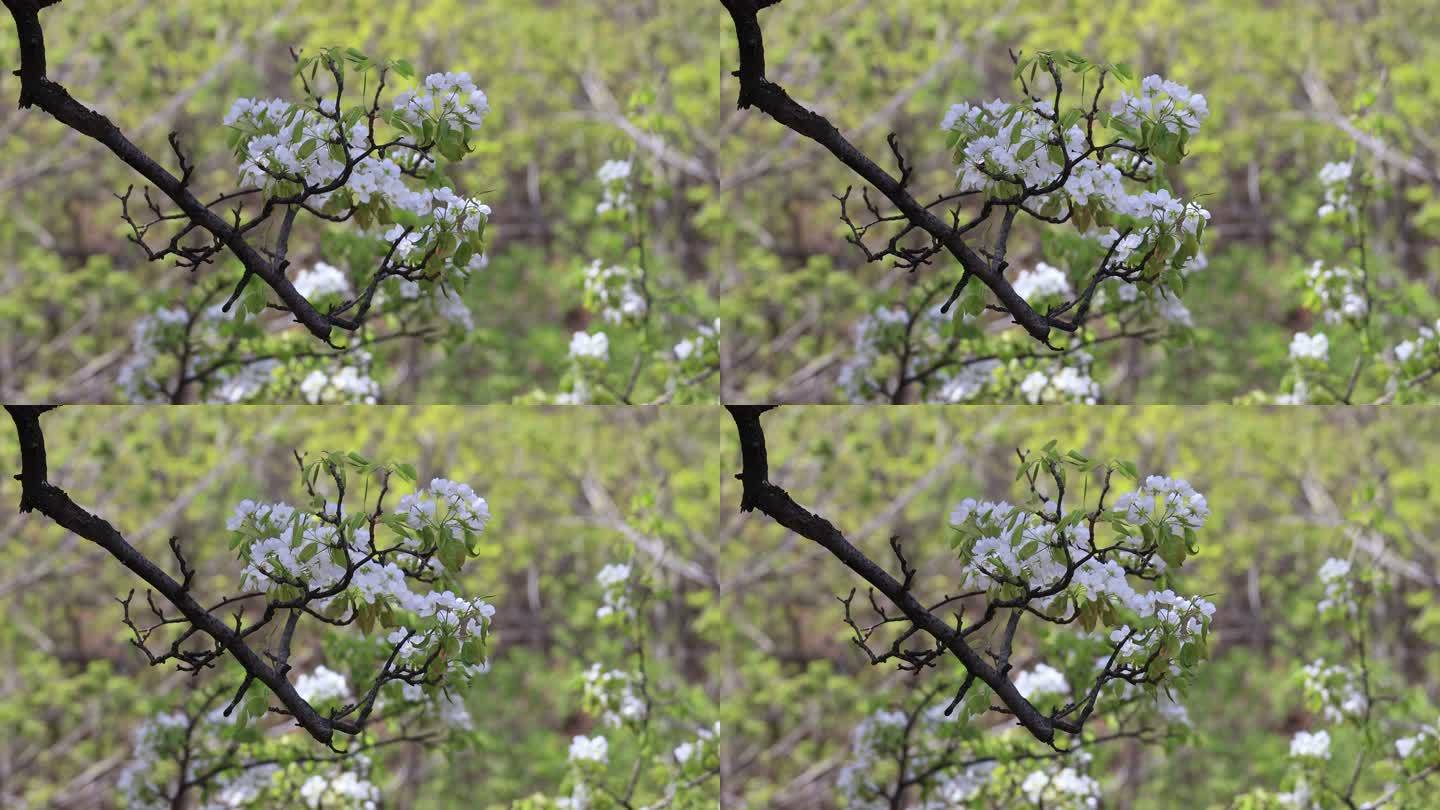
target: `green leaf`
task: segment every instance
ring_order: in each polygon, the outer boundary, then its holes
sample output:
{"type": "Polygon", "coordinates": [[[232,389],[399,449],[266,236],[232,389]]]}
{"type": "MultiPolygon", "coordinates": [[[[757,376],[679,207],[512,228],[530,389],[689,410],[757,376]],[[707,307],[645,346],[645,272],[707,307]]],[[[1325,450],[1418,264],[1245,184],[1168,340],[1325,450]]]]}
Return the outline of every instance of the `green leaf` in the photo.
{"type": "Polygon", "coordinates": [[[458,573],[463,566],[467,556],[467,552],[464,543],[451,539],[441,545],[438,556],[445,568],[453,573],[458,573]]]}
{"type": "Polygon", "coordinates": [[[1184,667],[1189,668],[1193,667],[1200,661],[1200,653],[1194,644],[1185,644],[1181,649],[1179,657],[1180,662],[1184,667]]]}

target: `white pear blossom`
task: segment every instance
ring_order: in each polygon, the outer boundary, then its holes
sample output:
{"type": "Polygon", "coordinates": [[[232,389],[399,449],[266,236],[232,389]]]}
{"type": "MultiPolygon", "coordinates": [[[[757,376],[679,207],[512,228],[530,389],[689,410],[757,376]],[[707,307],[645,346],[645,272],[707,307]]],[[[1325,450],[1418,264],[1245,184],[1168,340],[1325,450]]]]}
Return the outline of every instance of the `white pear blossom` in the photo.
{"type": "Polygon", "coordinates": [[[1139,93],[1123,92],[1111,109],[1111,115],[1137,130],[1147,121],[1175,133],[1184,132],[1193,135],[1209,116],[1208,102],[1202,94],[1194,93],[1185,86],[1153,74],[1142,78],[1139,93]]]}
{"type": "Polygon", "coordinates": [[[1324,218],[1337,214],[1353,214],[1356,209],[1349,192],[1350,183],[1354,172],[1353,161],[1325,163],[1318,175],[1324,192],[1324,203],[1316,210],[1319,217],[1324,218]]]}
{"type": "Polygon", "coordinates": [[[1015,292],[1032,304],[1042,299],[1066,300],[1074,294],[1065,271],[1040,261],[1034,269],[1021,272],[1011,284],[1015,292]]]}
{"type": "Polygon", "coordinates": [[[573,737],[569,750],[569,758],[571,762],[586,762],[605,763],[608,759],[608,741],[602,736],[589,737],[577,735],[573,737]]]}
{"type": "Polygon", "coordinates": [[[472,127],[478,127],[490,110],[487,95],[476,86],[469,72],[452,73],[433,73],[425,77],[420,93],[410,92],[402,93],[393,104],[395,112],[416,125],[427,119],[434,121],[448,120],[472,127]]]}
{"type": "Polygon", "coordinates": [[[352,696],[345,676],[322,665],[316,668],[312,673],[303,674],[295,681],[295,691],[307,702],[313,704],[332,702],[342,703],[350,700],[352,696]]]}
{"type": "Polygon", "coordinates": [[[1100,385],[1089,376],[1089,367],[1092,359],[1088,353],[1076,351],[1064,358],[1051,371],[1037,370],[1028,373],[1019,385],[1019,392],[1025,401],[1034,404],[1068,403],[1097,404],[1101,395],[1100,385]]]}
{"type": "Polygon", "coordinates": [[[304,802],[304,806],[313,810],[374,810],[378,808],[381,795],[378,787],[352,771],[341,771],[331,776],[317,774],[308,778],[299,788],[299,798],[304,802]]]}
{"type": "Polygon", "coordinates": [[[1290,358],[1299,361],[1316,361],[1322,363],[1328,362],[1328,339],[1324,333],[1317,333],[1313,335],[1305,333],[1297,333],[1293,336],[1290,346],[1290,358]]]}
{"type": "Polygon", "coordinates": [[[1322,713],[1328,722],[1339,723],[1347,719],[1358,719],[1363,717],[1369,706],[1360,678],[1356,673],[1342,666],[1328,664],[1323,660],[1317,659],[1304,667],[1302,671],[1305,692],[1320,704],[1322,713]]]}
{"type": "Polygon", "coordinates": [[[629,564],[608,564],[602,568],[595,579],[602,589],[602,604],[596,611],[597,618],[604,619],[614,616],[624,616],[631,615],[633,608],[628,599],[632,570],[629,564]]]}
{"type": "Polygon", "coordinates": [[[613,728],[617,728],[627,723],[637,723],[645,719],[648,707],[641,695],[638,676],[617,670],[606,670],[597,662],[584,675],[584,698],[599,709],[601,722],[613,728]]]}
{"type": "Polygon", "coordinates": [[[594,360],[602,362],[608,361],[609,355],[609,339],[603,331],[592,334],[577,331],[572,336],[569,348],[570,357],[577,359],[594,360]]]}
{"type": "Polygon", "coordinates": [[[639,270],[618,266],[607,266],[599,260],[594,260],[585,271],[584,287],[587,303],[596,309],[605,321],[615,325],[641,322],[648,310],[648,303],[644,293],[642,275],[639,270]]]}
{"type": "MultiPolygon", "coordinates": [[[[308,404],[325,404],[348,403],[373,404],[378,402],[380,394],[380,385],[358,366],[345,364],[332,372],[318,369],[312,371],[300,382],[299,391],[308,404]]],[[[359,360],[368,363],[368,356],[359,360]]]]}
{"type": "Polygon", "coordinates": [[[607,160],[595,174],[602,185],[602,200],[596,205],[596,213],[601,215],[615,211],[622,211],[628,209],[631,203],[629,191],[632,163],[627,160],[607,160]]]}
{"type": "Polygon", "coordinates": [[[1322,730],[1314,733],[1302,731],[1296,733],[1292,738],[1290,745],[1290,756],[1294,758],[1330,759],[1330,737],[1327,731],[1322,730]]]}
{"type": "Polygon", "coordinates": [[[1069,696],[1071,688],[1063,673],[1051,666],[1041,663],[1032,669],[1020,673],[1014,677],[1014,685],[1021,695],[1032,701],[1043,696],[1069,696]]]}
{"type": "Polygon", "coordinates": [[[325,295],[348,296],[353,295],[353,288],[347,275],[340,269],[324,262],[317,262],[314,266],[298,273],[292,283],[296,290],[304,297],[311,300],[325,295]]]}

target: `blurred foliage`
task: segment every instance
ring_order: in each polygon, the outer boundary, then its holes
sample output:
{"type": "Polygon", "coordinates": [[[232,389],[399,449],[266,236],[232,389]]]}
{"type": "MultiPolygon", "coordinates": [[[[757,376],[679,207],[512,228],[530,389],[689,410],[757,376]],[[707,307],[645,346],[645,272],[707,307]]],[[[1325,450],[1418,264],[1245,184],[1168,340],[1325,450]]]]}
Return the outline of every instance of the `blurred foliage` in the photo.
{"type": "MultiPolygon", "coordinates": [[[[465,590],[496,604],[493,669],[465,699],[475,724],[470,752],[446,756],[401,746],[376,757],[387,808],[502,807],[537,792],[561,794],[571,736],[603,731],[582,709],[582,674],[593,663],[626,667],[624,636],[595,630],[596,574],[607,563],[630,560],[657,585],[648,607],[650,676],[668,697],[654,723],[663,754],[713,723],[719,688],[719,640],[724,621],[715,591],[717,463],[723,412],[679,407],[657,409],[297,407],[135,408],[76,406],[44,416],[52,480],[117,527],[127,539],[168,570],[174,570],[165,542],[174,534],[199,572],[196,588],[205,595],[234,591],[241,567],[228,550],[224,522],[242,497],[300,500],[292,452],[344,448],[375,457],[413,460],[423,481],[438,475],[469,483],[488,500],[494,517],[465,576],[465,590]]],[[[0,805],[8,807],[104,807],[112,798],[116,771],[130,755],[130,733],[137,723],[175,702],[196,683],[186,674],[151,668],[130,644],[115,599],[141,583],[99,549],[43,520],[5,509],[0,533],[11,539],[0,580],[0,697],[0,805]]],[[[319,648],[297,642],[297,671],[319,663],[319,648]]],[[[0,459],[17,464],[14,431],[2,432],[0,459]]],[[[5,475],[0,502],[15,504],[19,486],[5,475]]]]}
{"type": "MultiPolygon", "coordinates": [[[[772,480],[834,524],[873,559],[894,573],[899,569],[886,543],[894,534],[920,573],[915,586],[923,602],[952,593],[960,566],[950,549],[949,511],[964,497],[1017,500],[1015,449],[1040,447],[1053,438],[1092,457],[1133,460],[1142,473],[1183,477],[1208,498],[1213,515],[1199,535],[1200,553],[1185,563],[1183,590],[1205,594],[1217,604],[1209,661],[1200,666],[1197,686],[1182,697],[1195,726],[1193,740],[1173,750],[1124,742],[1092,746],[1108,807],[1149,810],[1173,807],[1225,808],[1236,795],[1251,788],[1281,789],[1291,733],[1317,725],[1307,712],[1296,670],[1318,657],[1345,663],[1344,646],[1317,623],[1317,570],[1326,558],[1350,556],[1394,586],[1379,603],[1371,633],[1387,689],[1429,703],[1414,721],[1431,723],[1440,694],[1440,521],[1435,512],[1440,412],[1432,409],[1084,408],[910,407],[900,408],[782,408],[765,416],[772,480]]],[[[852,642],[837,598],[864,584],[821,548],[759,515],[738,515],[739,484],[726,477],[721,494],[731,516],[720,532],[745,553],[724,556],[721,569],[734,673],[724,694],[725,806],[806,810],[835,806],[834,780],[849,757],[852,730],[877,709],[896,709],[917,691],[959,681],[953,660],[916,677],[888,666],[873,667],[852,642]]],[[[1029,667],[1028,651],[1016,649],[1017,667],[1029,667]]],[[[981,721],[1005,725],[993,712],[981,721]]]]}

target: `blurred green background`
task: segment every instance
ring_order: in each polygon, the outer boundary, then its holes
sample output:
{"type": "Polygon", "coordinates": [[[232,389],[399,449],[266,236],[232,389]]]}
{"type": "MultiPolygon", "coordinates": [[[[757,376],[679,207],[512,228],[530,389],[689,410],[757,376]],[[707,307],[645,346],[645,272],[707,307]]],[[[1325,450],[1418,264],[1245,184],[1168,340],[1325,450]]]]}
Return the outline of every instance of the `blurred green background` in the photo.
{"type": "MultiPolygon", "coordinates": [[[[175,534],[199,573],[196,588],[205,595],[233,593],[241,566],[229,550],[225,521],[242,498],[302,501],[292,450],[353,449],[371,458],[413,462],[424,482],[437,475],[470,484],[488,500],[493,515],[479,556],[464,569],[465,593],[481,595],[497,607],[491,672],[464,698],[474,721],[474,749],[456,754],[399,746],[376,756],[386,808],[500,808],[538,791],[561,796],[571,736],[603,732],[581,708],[581,674],[595,661],[613,669],[629,669],[621,636],[595,631],[596,574],[605,564],[629,560],[652,577],[660,594],[650,602],[649,673],[664,702],[654,715],[661,754],[713,723],[719,692],[720,611],[714,574],[721,549],[714,541],[722,412],[676,406],[666,409],[137,407],[65,407],[42,418],[50,454],[50,478],[168,570],[175,570],[165,542],[175,534]]],[[[174,703],[194,680],[168,666],[152,669],[130,643],[116,599],[142,583],[101,550],[37,515],[19,515],[15,432],[7,426],[0,434],[0,534],[7,550],[0,574],[0,791],[2,807],[91,808],[113,806],[115,775],[131,755],[131,733],[138,723],[174,703]]],[[[297,671],[319,664],[317,647],[297,641],[297,671]]],[[[631,764],[611,745],[621,785],[631,764]]]]}
{"type": "MultiPolygon", "coordinates": [[[[1394,588],[1377,602],[1371,664],[1387,696],[1416,695],[1432,709],[1413,716],[1416,723],[1432,722],[1440,702],[1440,432],[1440,409],[1272,409],[1224,407],[1070,408],[930,407],[782,407],[764,416],[772,481],[833,524],[886,570],[898,571],[887,540],[895,534],[917,569],[916,596],[928,604],[953,591],[960,565],[950,548],[949,511],[965,497],[1019,502],[1024,496],[1015,483],[1016,449],[1038,449],[1051,439],[1094,458],[1132,460],[1142,473],[1183,477],[1207,497],[1213,514],[1199,536],[1200,554],[1183,565],[1178,590],[1208,595],[1217,605],[1210,652],[1194,688],[1184,697],[1197,738],[1175,751],[1123,742],[1091,746],[1107,809],[1226,808],[1237,794],[1255,787],[1280,790],[1292,732],[1325,724],[1307,713],[1296,671],[1319,656],[1355,664],[1316,621],[1317,570],[1326,558],[1354,556],[1356,566],[1374,570],[1394,588]]],[[[725,807],[816,810],[836,807],[835,779],[850,757],[851,731],[874,710],[899,708],[912,690],[958,685],[953,659],[917,677],[888,665],[873,667],[852,642],[838,598],[865,584],[825,550],[759,514],[739,515],[739,484],[727,476],[721,493],[730,517],[719,531],[738,552],[722,556],[721,587],[732,638],[723,707],[726,752],[725,807]]],[[[1338,753],[1333,765],[1342,783],[1350,771],[1338,753]]],[[[1005,727],[1007,719],[991,712],[981,719],[1005,727]]]]}

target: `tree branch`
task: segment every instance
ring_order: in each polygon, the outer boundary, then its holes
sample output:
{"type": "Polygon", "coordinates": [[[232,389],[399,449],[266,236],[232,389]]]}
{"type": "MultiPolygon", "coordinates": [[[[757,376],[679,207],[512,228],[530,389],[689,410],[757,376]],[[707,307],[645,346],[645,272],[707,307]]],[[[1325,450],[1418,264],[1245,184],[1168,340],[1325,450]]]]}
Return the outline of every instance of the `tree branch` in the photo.
{"type": "Polygon", "coordinates": [[[271,287],[299,323],[315,336],[328,343],[332,327],[331,321],[315,309],[284,275],[284,261],[273,262],[248,242],[239,229],[196,198],[188,188],[189,172],[182,161],[183,177],[177,177],[150,157],[124,135],[108,118],[74,99],[64,86],[46,77],[46,56],[43,31],[39,19],[39,11],[61,0],[3,0],[15,21],[20,46],[21,66],[15,73],[20,77],[19,107],[23,108],[38,107],[66,126],[99,142],[171,199],[193,223],[211,234],[216,241],[226,246],[244,266],[246,275],[254,275],[271,287]]]}
{"type": "Polygon", "coordinates": [[[22,491],[20,506],[22,512],[38,511],[62,527],[104,549],[172,603],[194,627],[211,637],[217,646],[229,652],[251,677],[265,685],[279,700],[298,724],[320,742],[330,745],[335,731],[351,734],[359,731],[359,725],[335,722],[322,716],[300,696],[282,673],[266,663],[260,654],[246,643],[237,628],[233,628],[197,602],[184,584],[178,582],[131,545],[111,524],[76,504],[65,491],[48,481],[45,443],[38,417],[55,406],[25,406],[5,405],[15,425],[21,449],[21,473],[17,475],[22,491]]]}

